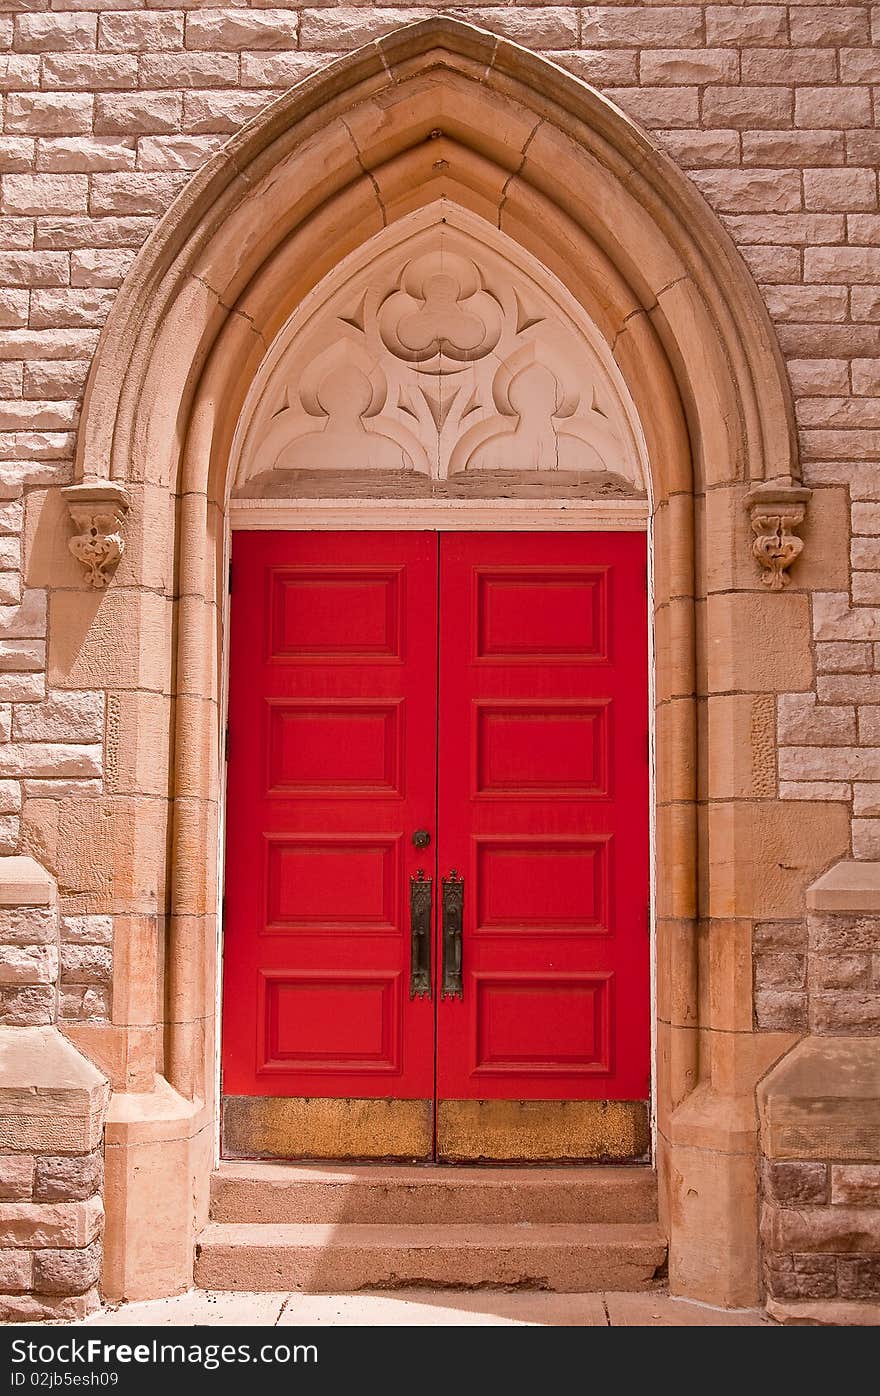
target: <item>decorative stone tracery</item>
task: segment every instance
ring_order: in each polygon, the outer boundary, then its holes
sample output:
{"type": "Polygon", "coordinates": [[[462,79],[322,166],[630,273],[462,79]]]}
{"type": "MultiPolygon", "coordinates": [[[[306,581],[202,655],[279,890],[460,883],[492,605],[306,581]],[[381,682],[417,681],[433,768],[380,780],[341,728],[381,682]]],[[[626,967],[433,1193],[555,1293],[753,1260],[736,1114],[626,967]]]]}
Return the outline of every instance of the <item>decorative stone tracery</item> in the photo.
{"type": "Polygon", "coordinates": [[[503,234],[449,201],[439,201],[373,238],[362,255],[349,258],[321,284],[281,331],[244,408],[235,490],[247,494],[249,482],[278,473],[336,468],[415,472],[440,480],[477,471],[577,471],[616,477],[622,489],[645,490],[638,421],[620,374],[601,336],[560,284],[503,234]]]}

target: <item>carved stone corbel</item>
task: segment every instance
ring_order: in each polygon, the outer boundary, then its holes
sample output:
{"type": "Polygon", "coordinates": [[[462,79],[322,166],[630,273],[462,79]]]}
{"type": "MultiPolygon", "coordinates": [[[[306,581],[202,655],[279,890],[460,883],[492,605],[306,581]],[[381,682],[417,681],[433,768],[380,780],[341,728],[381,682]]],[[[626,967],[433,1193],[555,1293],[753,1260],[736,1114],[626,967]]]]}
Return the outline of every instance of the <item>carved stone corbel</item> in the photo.
{"type": "Polygon", "coordinates": [[[802,552],[805,543],[796,533],[804,521],[807,502],[813,491],[788,480],[781,480],[757,485],[746,496],[753,534],[752,553],[762,570],[762,582],[771,590],[780,592],[789,582],[787,571],[802,552]]]}
{"type": "Polygon", "coordinates": [[[130,503],[128,495],[120,484],[107,480],[95,480],[67,487],[62,490],[74,528],[74,533],[68,544],[71,554],[85,567],[87,584],[97,588],[107,587],[111,575],[125,548],[123,530],[130,503]]]}

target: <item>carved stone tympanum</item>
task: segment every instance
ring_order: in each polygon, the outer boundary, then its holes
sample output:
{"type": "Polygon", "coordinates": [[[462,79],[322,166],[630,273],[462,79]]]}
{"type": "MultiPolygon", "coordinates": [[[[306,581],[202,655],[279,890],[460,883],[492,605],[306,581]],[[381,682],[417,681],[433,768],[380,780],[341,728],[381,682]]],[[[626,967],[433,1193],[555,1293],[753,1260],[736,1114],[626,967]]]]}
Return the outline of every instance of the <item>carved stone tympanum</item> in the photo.
{"type": "Polygon", "coordinates": [[[67,503],[74,530],[68,545],[71,553],[84,566],[87,584],[97,588],[107,587],[112,572],[121,557],[125,547],[123,529],[129,506],[127,491],[114,482],[105,480],[82,483],[65,488],[62,493],[67,503]]]}
{"type": "Polygon", "coordinates": [[[788,583],[788,570],[802,552],[805,543],[795,532],[804,522],[807,501],[812,493],[809,489],[784,480],[756,486],[746,497],[753,532],[752,553],[762,569],[762,581],[770,590],[781,591],[788,583]]]}
{"type": "Polygon", "coordinates": [[[236,445],[236,491],[246,493],[247,482],[291,471],[362,470],[417,472],[438,481],[479,471],[574,471],[610,474],[638,493],[645,489],[639,430],[631,402],[605,340],[562,285],[501,232],[443,200],[373,239],[370,259],[348,259],[315,289],[278,335],[243,412],[236,445]]]}

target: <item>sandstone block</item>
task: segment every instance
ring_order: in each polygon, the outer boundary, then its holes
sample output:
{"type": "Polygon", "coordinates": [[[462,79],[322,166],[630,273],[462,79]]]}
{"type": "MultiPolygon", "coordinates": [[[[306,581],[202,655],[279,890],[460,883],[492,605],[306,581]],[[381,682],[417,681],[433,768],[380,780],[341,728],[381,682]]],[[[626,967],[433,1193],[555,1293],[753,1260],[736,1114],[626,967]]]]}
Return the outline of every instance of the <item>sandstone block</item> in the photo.
{"type": "Polygon", "coordinates": [[[654,88],[640,87],[608,88],[606,94],[630,115],[650,129],[695,128],[699,123],[699,89],[695,86],[654,88]]]}
{"type": "Polygon", "coordinates": [[[44,93],[19,92],[10,94],[6,100],[6,131],[11,132],[25,132],[37,134],[55,134],[69,136],[75,132],[88,133],[91,127],[93,100],[91,94],[70,92],[44,93]]]}
{"type": "Polygon", "coordinates": [[[88,914],[64,917],[61,923],[61,938],[64,943],[111,946],[113,938],[113,916],[102,914],[88,914]]]}
{"type": "Polygon", "coordinates": [[[880,819],[864,818],[854,818],[852,829],[852,840],[853,856],[857,859],[875,859],[880,858],[880,819]]]}
{"type": "Polygon", "coordinates": [[[95,216],[122,214],[161,214],[183,186],[186,178],[184,174],[137,173],[99,174],[93,176],[91,184],[90,211],[95,216]]]}
{"type": "MultiPolygon", "coordinates": [[[[818,695],[821,702],[828,703],[880,704],[880,676],[876,675],[822,675],[817,680],[818,695]]],[[[862,773],[856,773],[857,778],[874,779],[866,768],[862,773]]],[[[870,614],[866,608],[865,614],[870,614]]]]}
{"type": "Polygon", "coordinates": [[[244,9],[207,9],[188,13],[186,25],[186,49],[205,50],[213,53],[232,50],[293,49],[297,48],[298,16],[296,11],[281,9],[249,10],[244,9]]]}
{"type": "Polygon", "coordinates": [[[45,944],[54,942],[57,932],[56,912],[54,906],[5,906],[0,909],[0,943],[7,945],[26,945],[45,944]]]}
{"type": "Polygon", "coordinates": [[[18,813],[21,807],[21,784],[16,781],[0,781],[0,814],[18,813]]]}
{"type": "Polygon", "coordinates": [[[693,173],[692,178],[714,207],[735,212],[749,211],[786,212],[801,208],[801,176],[797,170],[750,170],[700,170],[693,173]]]}
{"type": "Polygon", "coordinates": [[[0,1199],[14,1201],[30,1199],[32,1192],[34,1172],[34,1157],[28,1154],[9,1154],[0,1156],[0,1199]]]}
{"type": "Polygon", "coordinates": [[[765,953],[755,956],[755,982],[757,989],[763,991],[768,989],[794,991],[802,989],[805,982],[806,972],[806,960],[802,955],[786,953],[771,954],[765,953]]]}
{"type": "Polygon", "coordinates": [[[824,1204],[829,1201],[828,1165],[819,1162],[777,1161],[764,1164],[764,1183],[771,1197],[781,1204],[792,1206],[824,1204]]]}
{"type": "Polygon", "coordinates": [[[842,129],[850,127],[868,127],[872,124],[870,98],[867,90],[856,86],[837,85],[825,87],[799,87],[795,94],[795,126],[800,127],[826,129],[842,129]]]}
{"type": "Polygon", "coordinates": [[[68,213],[78,211],[86,212],[88,197],[88,180],[83,175],[29,174],[4,176],[1,206],[4,213],[21,214],[68,213]]]}
{"type": "Polygon", "coordinates": [[[67,257],[59,252],[33,252],[20,251],[0,253],[0,275],[6,285],[28,287],[65,286],[69,279],[69,263],[67,257]]]}
{"type": "MultiPolygon", "coordinates": [[[[101,218],[47,218],[38,220],[35,237],[37,247],[62,247],[69,251],[84,247],[94,248],[139,247],[152,230],[154,220],[145,217],[101,218]]],[[[70,337],[64,353],[59,349],[54,358],[76,358],[93,353],[94,343],[90,347],[87,341],[96,338],[96,331],[53,331],[54,336],[66,335],[70,337]],[[79,342],[73,341],[76,335],[79,342]]]]}
{"type": "Polygon", "coordinates": [[[0,137],[0,173],[27,172],[33,168],[34,160],[34,138],[21,136],[19,137],[0,137]]]}
{"type": "Polygon", "coordinates": [[[776,1251],[785,1252],[850,1254],[854,1252],[880,1253],[880,1209],[838,1207],[812,1207],[801,1210],[786,1208],[765,1208],[764,1223],[765,1238],[776,1251]]]}
{"type": "MultiPolygon", "coordinates": [[[[873,395],[880,394],[880,361],[867,359],[855,359],[851,365],[853,388],[858,394],[873,395]]],[[[878,306],[880,306],[880,299],[878,299],[878,306]]],[[[876,293],[880,297],[880,292],[876,293]]]]}
{"type": "Polygon", "coordinates": [[[702,117],[705,125],[750,130],[791,126],[793,100],[791,91],[780,87],[762,86],[730,87],[719,86],[707,88],[702,98],[702,117]]]}
{"type": "MultiPolygon", "coordinates": [[[[66,399],[80,397],[90,367],[87,360],[73,360],[67,361],[51,360],[44,362],[30,362],[24,366],[22,391],[26,398],[50,399],[55,398],[66,399]]],[[[118,256],[130,259],[132,254],[125,252],[95,251],[89,252],[74,252],[71,256],[71,274],[74,281],[80,265],[87,269],[91,259],[100,264],[100,258],[118,256]]],[[[45,661],[41,659],[34,667],[42,667],[45,661]]],[[[21,532],[19,525],[13,532],[21,532]]]]}
{"type": "MultiPolygon", "coordinates": [[[[688,6],[676,6],[640,7],[627,10],[613,6],[592,6],[583,11],[581,41],[585,47],[634,47],[637,43],[640,48],[699,48],[701,44],[700,28],[702,16],[699,8],[688,6]]],[[[711,43],[726,42],[718,38],[712,38],[711,43]]],[[[307,46],[304,23],[303,47],[307,46]]]]}
{"type": "MultiPolygon", "coordinates": [[[[262,50],[257,52],[243,52],[241,56],[241,85],[245,88],[264,88],[285,89],[315,72],[336,55],[328,53],[319,55],[290,50],[275,52],[262,50]]],[[[615,70],[605,79],[607,83],[627,80],[622,70],[615,70]]],[[[557,62],[567,58],[576,59],[581,55],[556,55],[557,62]]],[[[565,66],[572,67],[571,63],[566,62],[565,66]]]]}
{"type": "Polygon", "coordinates": [[[97,742],[102,741],[104,724],[104,696],[102,692],[51,690],[44,702],[16,709],[12,730],[13,740],[48,742],[58,741],[97,742]]]}
{"type": "Polygon", "coordinates": [[[848,706],[823,706],[818,704],[813,693],[780,694],[777,701],[777,731],[780,744],[789,745],[843,746],[854,743],[856,739],[856,727],[855,708],[848,706]]]}
{"type": "Polygon", "coordinates": [[[837,1293],[837,1263],[834,1257],[802,1255],[778,1255],[770,1253],[766,1258],[765,1269],[769,1294],[781,1298],[831,1298],[837,1293]]]}
{"type": "Polygon", "coordinates": [[[90,1246],[79,1249],[46,1249],[36,1251],[33,1257],[33,1287],[36,1293],[63,1296],[81,1294],[89,1290],[99,1279],[101,1263],[101,1240],[95,1240],[90,1246]]]}
{"type": "Polygon", "coordinates": [[[814,210],[832,210],[841,209],[851,212],[858,209],[875,209],[877,205],[877,176],[873,170],[848,168],[843,170],[804,170],[804,185],[805,207],[814,210]]]}
{"type": "Polygon", "coordinates": [[[15,777],[100,777],[102,766],[102,747],[95,745],[73,745],[68,743],[28,742],[17,742],[0,748],[0,776],[15,777]]]}
{"type": "Polygon", "coordinates": [[[0,1291],[8,1293],[26,1293],[32,1289],[33,1257],[31,1251],[5,1248],[0,1250],[0,1291]]]}
{"type": "Polygon", "coordinates": [[[800,273],[800,260],[796,249],[788,247],[751,246],[743,245],[740,250],[755,279],[760,283],[769,284],[789,282],[800,273]]]}
{"type": "Polygon", "coordinates": [[[836,1205],[853,1206],[875,1206],[880,1195],[880,1164],[831,1164],[831,1202],[836,1205]]]}
{"type": "Polygon", "coordinates": [[[836,954],[854,951],[872,951],[880,948],[880,917],[870,914],[863,916],[854,916],[811,913],[808,919],[808,931],[810,950],[825,954],[836,954]]]}
{"type": "Polygon", "coordinates": [[[0,944],[0,984],[16,985],[35,984],[54,984],[58,976],[58,951],[54,945],[8,945],[0,944]]]}
{"type": "Polygon", "coordinates": [[[100,1235],[103,1224],[103,1206],[100,1196],[95,1196],[85,1201],[48,1204],[24,1202],[0,1202],[0,1245],[37,1249],[48,1247],[73,1248],[88,1246],[100,1235]]]}
{"type": "Polygon", "coordinates": [[[100,1308],[100,1298],[96,1287],[82,1295],[59,1297],[32,1294],[10,1295],[0,1295],[0,1321],[15,1323],[43,1323],[50,1322],[79,1323],[100,1308]]]}
{"type": "Polygon", "coordinates": [[[32,293],[30,324],[36,328],[49,327],[102,327],[111,307],[114,297],[111,292],[93,288],[77,289],[55,289],[32,293]]]}
{"type": "MultiPolygon", "coordinates": [[[[858,817],[880,817],[880,783],[868,782],[858,782],[853,785],[853,814],[858,817]]],[[[863,711],[874,711],[872,708],[863,711]]]]}
{"type": "Polygon", "coordinates": [[[94,129],[96,134],[118,135],[130,137],[143,133],[175,132],[181,127],[182,97],[179,91],[159,92],[144,91],[124,94],[99,93],[95,98],[94,129]]]}
{"type": "Polygon", "coordinates": [[[22,673],[0,672],[0,698],[17,703],[37,701],[45,696],[45,673],[22,673]]]}
{"type": "Polygon", "coordinates": [[[811,995],[809,1002],[809,1022],[811,1031],[817,1034],[854,1035],[872,1035],[880,1032],[880,993],[849,991],[827,991],[811,995]]]}
{"type": "MultiPolygon", "coordinates": [[[[777,321],[842,321],[848,318],[848,292],[845,286],[789,286],[768,287],[763,293],[772,317],[777,321]]],[[[803,420],[813,400],[807,399],[797,403],[803,420]]],[[[818,412],[824,411],[825,398],[819,398],[814,400],[819,405],[818,412]]]]}
{"type": "Polygon", "coordinates": [[[871,971],[871,957],[867,954],[845,954],[841,955],[814,957],[810,964],[810,984],[812,989],[820,990],[837,989],[866,989],[870,987],[871,971]]]}
{"type": "Polygon", "coordinates": [[[845,134],[837,131],[778,130],[742,131],[743,164],[767,167],[842,164],[845,157],[845,134]]]}
{"type": "Polygon", "coordinates": [[[38,55],[4,54],[0,55],[0,91],[35,89],[39,88],[39,80],[40,61],[38,55]]]}
{"type": "Polygon", "coordinates": [[[746,6],[713,5],[705,9],[706,38],[709,44],[724,44],[736,48],[743,48],[753,45],[762,46],[772,44],[787,45],[788,36],[786,7],[778,5],[750,4],[746,6]]]}
{"type": "Polygon", "coordinates": [[[799,921],[756,922],[753,933],[753,947],[755,952],[801,952],[807,949],[807,934],[805,924],[799,921]]]}
{"type": "Polygon", "coordinates": [[[97,27],[97,17],[94,13],[82,12],[54,12],[50,13],[28,13],[16,15],[15,23],[14,49],[24,52],[47,52],[51,53],[93,49],[96,43],[97,27]]]}
{"type": "Polygon", "coordinates": [[[54,1021],[56,993],[54,985],[26,986],[8,986],[0,984],[0,1024],[6,1027],[31,1027],[47,1025],[54,1021]]]}
{"type": "Polygon", "coordinates": [[[120,171],[134,169],[136,152],[134,140],[126,140],[97,136],[87,137],[59,137],[40,139],[37,150],[36,169],[42,172],[66,172],[89,173],[97,171],[120,171]]]}
{"type": "Polygon", "coordinates": [[[193,52],[181,54],[147,54],[140,59],[141,84],[146,88],[170,89],[226,87],[236,86],[238,77],[238,54],[193,52]]]}
{"type": "Polygon", "coordinates": [[[828,673],[853,672],[869,672],[873,666],[873,646],[868,642],[821,642],[816,644],[817,666],[819,672],[828,673]]]}
{"type": "Polygon", "coordinates": [[[202,136],[182,135],[143,137],[139,142],[138,157],[138,168],[147,171],[174,171],[198,169],[220,146],[222,138],[219,134],[202,136]]]}
{"type": "Polygon", "coordinates": [[[642,83],[681,86],[719,82],[726,83],[738,82],[738,55],[727,47],[718,49],[644,50],[640,56],[639,72],[642,83]]]}
{"type": "Polygon", "coordinates": [[[866,44],[870,41],[867,10],[855,5],[838,5],[792,6],[790,13],[790,31],[792,43],[799,45],[822,45],[830,48],[866,44]]]}
{"type": "Polygon", "coordinates": [[[61,951],[61,981],[65,984],[108,984],[112,976],[112,952],[107,947],[74,943],[63,943],[61,951]]]}
{"type": "Polygon", "coordinates": [[[827,50],[813,48],[800,50],[771,48],[765,49],[753,48],[741,53],[742,83],[794,85],[809,82],[837,82],[837,63],[836,54],[827,50]]]}
{"type": "Polygon", "coordinates": [[[36,1159],[33,1172],[33,1200],[45,1203],[64,1202],[84,1200],[91,1197],[100,1190],[103,1179],[103,1164],[100,1150],[78,1156],[41,1156],[36,1159]]]}
{"type": "Polygon", "coordinates": [[[138,53],[166,50],[178,50],[183,48],[184,30],[184,14],[179,12],[152,12],[133,9],[101,14],[99,21],[98,47],[103,51],[118,51],[138,53]]]}
{"type": "Polygon", "coordinates": [[[838,1293],[842,1299],[865,1299],[880,1300],[880,1256],[842,1258],[838,1263],[838,1293]]]}
{"type": "Polygon", "coordinates": [[[59,1019],[63,1021],[76,1022],[109,1022],[111,1011],[109,989],[79,985],[63,985],[59,994],[59,1019]]]}
{"type": "Polygon", "coordinates": [[[84,54],[51,54],[44,58],[41,71],[43,85],[50,89],[74,90],[92,93],[102,90],[132,89],[138,86],[138,59],[133,55],[100,55],[84,54]]]}
{"type": "Polygon", "coordinates": [[[764,1031],[801,1031],[806,1027],[807,1021],[806,994],[798,991],[758,990],[755,995],[755,1018],[757,1029],[764,1031]]]}
{"type": "Polygon", "coordinates": [[[697,131],[682,129],[678,130],[660,130],[656,133],[665,147],[679,165],[689,169],[710,166],[723,166],[738,165],[740,161],[739,131],[697,131]]]}
{"type": "Polygon", "coordinates": [[[178,124],[184,131],[196,134],[233,132],[264,108],[270,97],[266,92],[247,92],[233,88],[228,90],[184,92],[183,97],[183,108],[182,117],[178,124]]]}
{"type": "MultiPolygon", "coordinates": [[[[880,779],[880,748],[830,747],[780,747],[778,755],[780,777],[787,780],[820,780],[841,781],[859,779],[880,779]]],[[[0,769],[2,769],[2,756],[0,756],[0,769]]]]}

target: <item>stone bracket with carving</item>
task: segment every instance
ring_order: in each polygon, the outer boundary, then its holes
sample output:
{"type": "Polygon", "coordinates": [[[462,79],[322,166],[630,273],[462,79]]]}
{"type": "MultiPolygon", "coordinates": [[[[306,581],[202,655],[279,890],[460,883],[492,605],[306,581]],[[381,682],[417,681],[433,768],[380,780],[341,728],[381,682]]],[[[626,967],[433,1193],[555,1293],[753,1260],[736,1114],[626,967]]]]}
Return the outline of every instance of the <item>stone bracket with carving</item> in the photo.
{"type": "Polygon", "coordinates": [[[68,544],[71,553],[85,568],[87,584],[97,588],[106,588],[110,579],[110,575],[121,557],[125,546],[123,531],[130,504],[128,494],[122,486],[110,480],[94,480],[63,488],[62,493],[67,505],[75,531],[68,544]]]}
{"type": "Polygon", "coordinates": [[[787,571],[802,552],[804,544],[796,532],[804,522],[807,502],[813,492],[809,489],[786,479],[757,485],[746,496],[754,538],[752,542],[752,553],[762,570],[762,582],[771,590],[780,592],[789,582],[787,571]]]}

